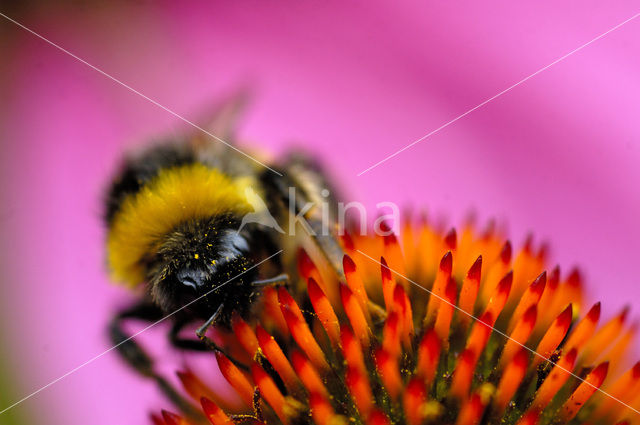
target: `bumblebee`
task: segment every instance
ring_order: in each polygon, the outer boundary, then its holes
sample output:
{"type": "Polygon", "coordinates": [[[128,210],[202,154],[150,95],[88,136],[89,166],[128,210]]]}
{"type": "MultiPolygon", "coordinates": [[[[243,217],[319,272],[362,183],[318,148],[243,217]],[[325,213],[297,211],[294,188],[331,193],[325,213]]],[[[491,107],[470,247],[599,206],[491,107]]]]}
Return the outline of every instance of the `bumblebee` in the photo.
{"type": "MultiPolygon", "coordinates": [[[[342,251],[333,235],[321,231],[322,223],[314,207],[306,211],[304,205],[316,205],[322,201],[333,211],[337,204],[334,197],[327,199],[327,189],[335,192],[322,170],[314,161],[299,153],[288,155],[284,160],[266,165],[222,142],[201,134],[190,134],[178,140],[160,143],[127,158],[108,189],[105,205],[105,220],[107,228],[107,261],[113,279],[132,288],[145,288],[139,303],[117,314],[110,324],[110,338],[124,359],[140,373],[157,381],[161,389],[188,415],[197,415],[167,380],[155,371],[152,359],[124,330],[123,321],[142,320],[155,324],[169,317],[173,323],[169,336],[171,343],[180,348],[192,350],[219,349],[205,334],[211,325],[228,326],[233,313],[248,318],[263,286],[286,282],[295,269],[291,267],[293,247],[300,246],[301,234],[289,235],[291,216],[302,215],[309,228],[302,236],[312,243],[337,272],[341,273],[342,251]],[[195,337],[181,337],[181,330],[195,322],[198,326],[195,337]]],[[[236,99],[227,102],[219,109],[208,128],[226,140],[233,140],[240,102],[236,99]]]]}

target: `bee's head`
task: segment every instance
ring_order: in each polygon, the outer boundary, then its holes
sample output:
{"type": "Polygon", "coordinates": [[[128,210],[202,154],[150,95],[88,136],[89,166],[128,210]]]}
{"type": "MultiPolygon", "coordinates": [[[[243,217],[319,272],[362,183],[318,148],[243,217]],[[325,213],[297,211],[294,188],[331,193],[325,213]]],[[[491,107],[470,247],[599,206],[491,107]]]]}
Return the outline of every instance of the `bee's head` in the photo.
{"type": "Polygon", "coordinates": [[[236,230],[237,226],[235,222],[228,218],[217,217],[212,219],[200,220],[190,220],[179,225],[162,239],[153,258],[148,263],[148,279],[152,298],[165,312],[170,313],[188,304],[183,310],[193,317],[208,319],[222,302],[230,309],[240,293],[245,293],[248,298],[252,293],[251,284],[257,278],[257,271],[253,270],[251,260],[247,257],[249,250],[248,239],[236,230]]]}

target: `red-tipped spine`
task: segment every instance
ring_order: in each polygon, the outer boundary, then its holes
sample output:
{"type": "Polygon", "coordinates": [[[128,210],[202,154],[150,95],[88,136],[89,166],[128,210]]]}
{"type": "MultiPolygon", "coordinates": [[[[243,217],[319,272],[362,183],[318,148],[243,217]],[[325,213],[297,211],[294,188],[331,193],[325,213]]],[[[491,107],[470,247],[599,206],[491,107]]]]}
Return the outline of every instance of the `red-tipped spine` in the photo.
{"type": "MultiPolygon", "coordinates": [[[[489,301],[485,310],[485,313],[490,313],[495,322],[502,311],[508,299],[511,289],[513,281],[513,272],[510,271],[501,279],[489,301]]],[[[494,322],[491,322],[492,327],[494,322]]]]}
{"type": "Polygon", "coordinates": [[[343,258],[343,267],[347,284],[356,297],[365,316],[369,322],[371,320],[368,309],[369,299],[364,284],[354,261],[347,254],[343,258]]]}
{"type": "Polygon", "coordinates": [[[570,303],[565,310],[556,318],[543,337],[535,350],[540,355],[533,358],[533,365],[536,366],[544,359],[542,357],[549,359],[555,350],[565,337],[571,325],[573,314],[573,309],[570,303]]]}
{"type": "Polygon", "coordinates": [[[284,306],[283,312],[286,322],[293,337],[300,348],[304,351],[307,356],[316,367],[321,370],[327,370],[329,367],[323,352],[310,330],[306,322],[298,317],[289,309],[284,306]]]}
{"type": "Polygon", "coordinates": [[[269,376],[256,362],[251,365],[251,371],[253,379],[259,389],[261,397],[269,404],[283,424],[289,424],[289,419],[286,414],[285,399],[281,392],[273,381],[269,376]]]}
{"type": "Polygon", "coordinates": [[[451,395],[461,400],[465,400],[468,396],[474,370],[475,370],[476,360],[474,353],[470,349],[465,349],[458,357],[456,366],[453,375],[450,391],[451,395]]]}
{"type": "Polygon", "coordinates": [[[455,306],[457,299],[457,287],[454,279],[450,279],[446,287],[443,299],[440,303],[438,310],[434,327],[446,350],[448,349],[449,343],[449,335],[455,306]]]}
{"type": "Polygon", "coordinates": [[[441,260],[431,292],[428,303],[426,316],[425,317],[425,324],[431,324],[435,320],[438,309],[440,305],[441,299],[445,297],[445,293],[446,287],[451,278],[453,263],[453,258],[452,254],[449,250],[441,260]]]}
{"type": "Polygon", "coordinates": [[[542,272],[529,286],[521,297],[519,302],[510,320],[508,329],[511,330],[516,324],[524,313],[532,306],[537,305],[541,298],[545,289],[547,278],[546,272],[542,272]]]}
{"type": "Polygon", "coordinates": [[[382,348],[378,348],[375,353],[375,358],[376,366],[386,390],[392,399],[397,399],[401,392],[403,385],[399,370],[398,363],[395,357],[382,348]]]}
{"type": "Polygon", "coordinates": [[[498,410],[502,412],[505,409],[517,390],[525,375],[527,369],[529,358],[529,351],[522,347],[507,365],[504,371],[497,389],[495,403],[498,410]]]}
{"type": "Polygon", "coordinates": [[[471,396],[462,406],[460,413],[457,418],[456,425],[475,425],[479,424],[484,412],[485,405],[480,394],[475,393],[471,396]]]}
{"type": "Polygon", "coordinates": [[[253,387],[249,381],[241,371],[222,353],[216,351],[215,356],[221,373],[233,388],[243,401],[246,406],[250,408],[253,407],[253,387]]]}
{"type": "Polygon", "coordinates": [[[367,377],[366,373],[353,366],[348,366],[347,368],[345,380],[346,385],[357,408],[362,418],[368,417],[373,407],[374,402],[368,377],[367,377]]]}
{"type": "Polygon", "coordinates": [[[417,375],[421,377],[425,383],[426,388],[430,388],[432,382],[436,374],[440,356],[441,346],[440,341],[434,329],[431,329],[425,333],[418,348],[417,375]]]}
{"type": "Polygon", "coordinates": [[[292,366],[275,339],[265,330],[259,325],[256,327],[256,333],[261,350],[269,362],[280,376],[289,390],[292,390],[298,386],[299,382],[298,378],[292,366]]]}
{"type": "Polygon", "coordinates": [[[329,300],[313,278],[309,278],[308,283],[308,294],[313,307],[316,314],[334,347],[338,347],[340,336],[340,332],[338,319],[329,300]]]}
{"type": "Polygon", "coordinates": [[[368,348],[370,341],[370,333],[371,331],[364,314],[354,295],[349,287],[341,283],[340,288],[341,299],[343,306],[343,308],[348,318],[355,335],[357,335],[363,347],[368,348]]]}
{"type": "Polygon", "coordinates": [[[232,319],[232,329],[234,333],[236,338],[249,356],[253,357],[257,351],[259,346],[256,336],[253,330],[240,316],[234,315],[232,319]]]}
{"type": "Polygon", "coordinates": [[[594,393],[603,383],[607,375],[609,364],[610,363],[606,362],[599,365],[589,373],[584,381],[576,389],[562,407],[561,412],[561,417],[567,422],[573,419],[578,412],[594,393]]]}
{"type": "Polygon", "coordinates": [[[562,356],[553,368],[538,390],[535,398],[531,406],[531,411],[540,411],[547,407],[553,398],[571,375],[573,369],[577,358],[577,349],[572,349],[566,354],[562,355],[562,356]]]}
{"type": "Polygon", "coordinates": [[[380,264],[381,262],[381,270],[382,284],[383,296],[386,308],[388,312],[392,311],[394,307],[393,298],[393,294],[395,289],[396,283],[392,273],[384,257],[381,257],[380,264]]]}
{"type": "Polygon", "coordinates": [[[537,315],[537,305],[532,305],[523,315],[517,323],[509,336],[509,338],[506,343],[501,356],[500,365],[503,366],[508,363],[519,350],[527,341],[532,333],[536,323],[537,315]]]}
{"type": "Polygon", "coordinates": [[[217,404],[207,398],[203,397],[201,400],[201,404],[204,412],[207,418],[211,423],[213,425],[233,425],[233,422],[217,404]]]}
{"type": "Polygon", "coordinates": [[[403,405],[407,423],[410,425],[420,425],[424,419],[422,406],[426,403],[427,397],[423,380],[416,378],[412,378],[408,384],[404,396],[403,405]]]}
{"type": "Polygon", "coordinates": [[[309,402],[310,408],[313,419],[316,424],[330,424],[333,420],[336,415],[334,410],[328,400],[326,394],[323,394],[315,392],[311,392],[309,398],[309,402]]]}
{"type": "Polygon", "coordinates": [[[293,351],[292,356],[292,362],[295,371],[307,390],[311,393],[319,393],[324,397],[328,397],[328,393],[321,377],[306,357],[297,351],[293,351]]]}
{"type": "Polygon", "coordinates": [[[461,310],[469,314],[460,313],[460,320],[464,327],[467,327],[471,320],[471,316],[474,312],[474,308],[478,294],[481,279],[482,261],[482,256],[479,256],[469,270],[464,280],[460,294],[459,306],[461,310]]]}
{"type": "Polygon", "coordinates": [[[366,368],[362,348],[359,342],[355,337],[348,325],[344,324],[341,327],[341,345],[344,358],[348,366],[358,369],[362,373],[366,373],[366,368]]]}

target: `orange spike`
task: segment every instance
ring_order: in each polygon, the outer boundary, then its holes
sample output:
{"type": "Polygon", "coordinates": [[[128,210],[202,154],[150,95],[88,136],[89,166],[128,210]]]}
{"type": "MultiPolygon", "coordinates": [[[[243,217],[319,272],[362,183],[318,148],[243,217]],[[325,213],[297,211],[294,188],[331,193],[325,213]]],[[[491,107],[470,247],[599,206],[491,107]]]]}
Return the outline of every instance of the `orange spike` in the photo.
{"type": "Polygon", "coordinates": [[[444,297],[444,301],[441,302],[437,312],[436,321],[434,327],[438,336],[442,342],[445,349],[448,349],[449,343],[449,336],[451,325],[451,323],[457,298],[457,287],[454,280],[450,279],[445,290],[444,297]]]}
{"type": "Polygon", "coordinates": [[[256,336],[254,332],[251,328],[241,317],[236,314],[232,318],[231,324],[233,332],[240,344],[247,353],[252,357],[254,356],[258,349],[258,342],[256,336]]]}
{"type": "Polygon", "coordinates": [[[366,372],[363,353],[359,341],[355,338],[348,325],[344,324],[341,327],[341,344],[343,355],[348,366],[358,369],[362,373],[366,372]]]}
{"type": "Polygon", "coordinates": [[[570,376],[575,364],[577,356],[577,350],[574,348],[560,358],[538,390],[535,398],[531,406],[531,411],[536,411],[544,409],[551,401],[570,376]]]}
{"type": "Polygon", "coordinates": [[[303,383],[306,389],[311,393],[318,393],[325,397],[328,397],[328,393],[322,379],[306,357],[297,351],[293,351],[292,356],[292,360],[293,366],[298,376],[303,383]]]}
{"type": "Polygon", "coordinates": [[[298,317],[287,308],[283,308],[284,316],[290,331],[297,344],[301,348],[316,367],[322,370],[328,369],[328,365],[325,358],[324,354],[318,344],[305,321],[298,317]]]}
{"type": "Polygon", "coordinates": [[[315,312],[320,322],[327,333],[334,347],[338,347],[340,336],[340,332],[338,319],[329,300],[313,278],[309,278],[308,283],[308,293],[315,312]]]}
{"type": "Polygon", "coordinates": [[[366,423],[368,425],[391,425],[391,423],[388,417],[382,412],[378,410],[376,410],[371,413],[366,423]]]}
{"type": "Polygon", "coordinates": [[[263,318],[262,322],[277,329],[280,334],[285,335],[289,332],[280,308],[280,305],[277,290],[273,287],[267,287],[262,291],[264,303],[263,314],[263,318]]]}
{"type": "Polygon", "coordinates": [[[397,237],[393,232],[383,237],[384,242],[383,249],[383,255],[388,261],[391,264],[391,268],[403,276],[406,276],[404,260],[404,257],[399,243],[397,237]]]}
{"type": "Polygon", "coordinates": [[[231,420],[219,406],[212,401],[204,397],[201,400],[201,404],[204,412],[207,418],[211,423],[213,425],[234,425],[233,421],[231,420]]]}
{"type": "Polygon", "coordinates": [[[513,360],[508,363],[504,371],[498,386],[495,402],[499,411],[503,411],[516,392],[525,375],[527,369],[529,358],[529,351],[522,347],[513,358],[513,360]]]}
{"type": "Polygon", "coordinates": [[[386,390],[392,399],[395,399],[399,396],[403,386],[397,361],[392,355],[382,348],[378,348],[375,353],[375,358],[376,366],[386,390]]]}
{"type": "Polygon", "coordinates": [[[451,251],[448,251],[443,257],[440,263],[428,302],[427,311],[425,318],[425,323],[430,324],[435,319],[441,299],[445,297],[445,293],[446,287],[451,277],[453,262],[451,251]]]}
{"type": "Polygon", "coordinates": [[[502,352],[500,364],[503,366],[511,360],[515,354],[528,340],[535,326],[537,315],[537,305],[532,305],[524,314],[515,326],[508,339],[502,352]]]}
{"type": "MultiPolygon", "coordinates": [[[[560,268],[556,265],[548,276],[546,285],[540,301],[538,305],[539,311],[544,312],[550,312],[556,303],[557,294],[557,290],[559,285],[560,279],[560,268]]],[[[546,314],[539,322],[540,326],[545,326],[547,324],[547,320],[546,314]]]]}
{"type": "Polygon", "coordinates": [[[464,402],[457,420],[455,425],[477,425],[480,421],[482,417],[485,407],[482,398],[479,394],[473,394],[470,399],[464,402]]]}
{"type": "Polygon", "coordinates": [[[334,410],[331,405],[326,398],[326,394],[323,394],[315,392],[311,392],[309,398],[309,403],[314,422],[317,424],[330,424],[336,415],[334,410]]]}
{"type": "Polygon", "coordinates": [[[629,309],[627,306],[623,311],[609,321],[600,329],[599,329],[586,345],[583,352],[584,352],[583,362],[587,364],[591,363],[608,347],[610,343],[618,337],[626,321],[629,309]]]}
{"type": "Polygon", "coordinates": [[[512,251],[511,243],[507,240],[501,249],[501,250],[498,260],[489,265],[485,280],[481,288],[481,298],[482,303],[486,303],[500,281],[509,270],[509,266],[511,261],[512,251]]]}
{"type": "Polygon", "coordinates": [[[282,423],[287,424],[289,423],[288,417],[285,413],[285,399],[284,397],[273,381],[269,376],[256,362],[251,365],[251,371],[253,379],[259,389],[261,397],[270,405],[282,423]]]}
{"type": "Polygon", "coordinates": [[[598,388],[600,388],[606,377],[608,370],[609,363],[606,362],[599,365],[589,373],[584,381],[576,389],[564,404],[561,410],[561,416],[564,420],[569,421],[573,419],[582,406],[586,403],[598,388]]]}
{"type": "Polygon", "coordinates": [[[284,318],[284,309],[287,309],[298,318],[303,321],[305,320],[302,312],[298,305],[291,295],[285,287],[278,288],[278,296],[280,308],[284,318]]]}
{"type": "Polygon", "coordinates": [[[275,339],[265,330],[259,325],[258,325],[256,329],[257,338],[262,352],[281,378],[287,387],[290,390],[295,388],[299,382],[296,374],[292,366],[275,339]]]}
{"type": "Polygon", "coordinates": [[[602,395],[602,401],[593,415],[596,416],[602,416],[609,413],[611,411],[619,412],[623,407],[616,399],[628,404],[632,401],[633,397],[640,392],[640,362],[637,362],[634,366],[619,378],[607,391],[609,396],[602,395]]]}
{"type": "Polygon", "coordinates": [[[340,239],[341,239],[342,245],[346,252],[353,252],[355,249],[355,245],[353,239],[350,234],[348,230],[349,229],[343,229],[343,232],[340,239]]]}
{"type": "Polygon", "coordinates": [[[225,378],[244,402],[247,407],[253,407],[253,386],[245,376],[223,353],[215,351],[215,355],[220,371],[225,378]]]}
{"type": "Polygon", "coordinates": [[[298,253],[298,270],[300,275],[305,281],[312,277],[323,288],[323,282],[320,273],[308,254],[305,250],[301,248],[298,253]]]}
{"type": "Polygon", "coordinates": [[[570,335],[566,344],[565,345],[565,350],[569,350],[573,348],[580,350],[592,336],[597,326],[601,312],[601,305],[599,301],[591,308],[587,314],[577,325],[570,335]]]}
{"type": "Polygon", "coordinates": [[[162,413],[163,419],[166,425],[188,425],[188,423],[183,419],[179,416],[171,412],[162,409],[162,413]]]}
{"type": "Polygon", "coordinates": [[[427,388],[430,388],[436,373],[440,355],[441,345],[435,330],[431,329],[425,333],[420,343],[418,350],[417,371],[417,375],[423,379],[427,388]]]}
{"type": "Polygon", "coordinates": [[[382,347],[390,354],[395,357],[396,357],[400,354],[401,350],[399,330],[399,316],[397,311],[392,311],[387,317],[384,325],[383,332],[382,347]]]}
{"type": "Polygon", "coordinates": [[[490,313],[485,313],[474,325],[467,340],[466,348],[471,352],[474,358],[474,364],[478,360],[486,345],[493,329],[492,325],[494,321],[490,313]]]}
{"type": "Polygon", "coordinates": [[[453,396],[463,400],[467,398],[472,380],[475,367],[476,358],[472,350],[466,348],[458,357],[456,366],[453,375],[450,392],[453,396]]]}
{"type": "Polygon", "coordinates": [[[340,284],[340,291],[343,307],[355,334],[359,337],[361,344],[368,349],[370,338],[370,328],[367,323],[366,319],[354,295],[349,287],[343,284],[340,284]]]}
{"type": "Polygon", "coordinates": [[[524,313],[533,305],[537,305],[541,298],[545,289],[547,277],[546,272],[542,272],[529,286],[521,297],[519,302],[511,317],[508,328],[510,330],[512,329],[524,313]]]}
{"type": "Polygon", "coordinates": [[[367,418],[373,407],[373,398],[369,381],[366,375],[356,367],[348,366],[346,373],[345,382],[353,400],[362,418],[367,418]]]}
{"type": "Polygon", "coordinates": [[[396,284],[395,280],[389,267],[384,257],[381,257],[380,263],[381,263],[382,286],[383,292],[383,296],[387,312],[390,312],[394,308],[393,299],[393,295],[396,284]]]}
{"type": "Polygon", "coordinates": [[[468,326],[469,323],[474,312],[474,307],[477,297],[481,278],[482,260],[482,256],[479,256],[469,270],[464,280],[460,294],[459,307],[464,311],[468,313],[469,315],[462,313],[460,316],[460,320],[464,327],[468,326]]]}
{"type": "Polygon", "coordinates": [[[513,272],[510,271],[501,279],[489,301],[485,310],[485,313],[490,313],[493,320],[490,325],[493,326],[493,325],[502,311],[508,299],[513,280],[513,272]]]}
{"type": "Polygon", "coordinates": [[[523,416],[517,423],[517,425],[538,425],[540,417],[540,413],[538,411],[532,410],[534,411],[530,411],[523,416]]]}
{"type": "Polygon", "coordinates": [[[408,384],[404,396],[403,405],[407,423],[410,425],[419,425],[423,422],[422,406],[426,403],[427,397],[424,384],[420,379],[412,378],[408,384]]]}
{"type": "Polygon", "coordinates": [[[533,367],[537,366],[544,358],[549,359],[555,350],[565,337],[571,324],[573,315],[572,304],[569,304],[565,310],[561,313],[551,325],[545,334],[535,350],[539,355],[535,356],[533,360],[533,367]]]}
{"type": "Polygon", "coordinates": [[[402,341],[405,347],[409,347],[411,344],[411,340],[414,333],[413,314],[410,301],[404,289],[401,285],[397,285],[394,291],[394,303],[400,315],[400,326],[402,341]]]}
{"type": "Polygon", "coordinates": [[[369,300],[364,284],[360,275],[358,272],[355,262],[347,254],[343,258],[343,267],[347,284],[356,297],[365,316],[369,322],[371,321],[368,308],[369,300]]]}

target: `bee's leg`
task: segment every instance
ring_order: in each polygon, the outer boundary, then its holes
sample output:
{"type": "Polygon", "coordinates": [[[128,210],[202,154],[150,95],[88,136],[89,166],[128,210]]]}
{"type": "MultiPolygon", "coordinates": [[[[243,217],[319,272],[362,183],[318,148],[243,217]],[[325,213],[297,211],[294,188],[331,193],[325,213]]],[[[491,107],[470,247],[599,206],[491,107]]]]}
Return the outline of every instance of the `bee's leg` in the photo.
{"type": "Polygon", "coordinates": [[[170,342],[174,347],[186,350],[199,351],[210,351],[212,350],[222,352],[235,365],[243,370],[248,370],[248,367],[230,355],[221,347],[217,345],[214,341],[207,337],[198,335],[198,339],[191,339],[182,337],[179,335],[181,330],[186,326],[187,322],[176,322],[169,333],[170,342]]]}
{"type": "MultiPolygon", "coordinates": [[[[221,304],[218,308],[210,318],[201,326],[196,330],[196,334],[201,340],[206,342],[211,340],[206,337],[206,333],[211,326],[213,326],[222,313],[225,304],[221,304]]],[[[210,342],[213,343],[213,341],[210,342]]]]}
{"type": "Polygon", "coordinates": [[[260,280],[255,281],[251,283],[252,286],[257,287],[266,287],[283,285],[287,285],[289,281],[289,277],[287,273],[283,273],[272,278],[260,280]]]}
{"type": "Polygon", "coordinates": [[[133,340],[135,335],[129,335],[123,328],[123,323],[129,320],[141,320],[154,323],[163,318],[162,312],[156,306],[146,303],[141,303],[119,313],[110,321],[109,332],[111,342],[125,362],[140,374],[155,381],[163,393],[187,416],[197,421],[202,421],[202,413],[197,409],[175,389],[169,381],[155,371],[153,360],[139,344],[133,340]]]}

